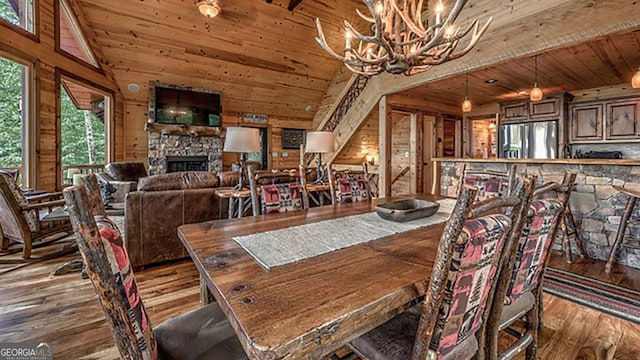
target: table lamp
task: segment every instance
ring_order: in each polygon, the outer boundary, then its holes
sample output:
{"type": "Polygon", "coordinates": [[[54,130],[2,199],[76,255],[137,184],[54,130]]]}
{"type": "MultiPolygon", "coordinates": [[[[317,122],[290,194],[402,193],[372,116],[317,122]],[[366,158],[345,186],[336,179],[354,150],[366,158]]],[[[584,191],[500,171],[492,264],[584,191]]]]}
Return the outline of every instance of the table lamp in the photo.
{"type": "Polygon", "coordinates": [[[314,182],[324,184],[324,180],[326,177],[326,169],[322,163],[322,153],[331,153],[335,151],[334,143],[335,143],[333,132],[321,131],[309,131],[306,136],[306,144],[305,153],[317,153],[318,155],[317,161],[318,165],[317,172],[317,180],[314,182]]]}
{"type": "Polygon", "coordinates": [[[243,189],[245,168],[246,154],[260,151],[260,136],[259,129],[255,128],[237,127],[227,127],[223,151],[225,152],[240,153],[240,177],[239,184],[234,189],[240,190],[243,189]]]}

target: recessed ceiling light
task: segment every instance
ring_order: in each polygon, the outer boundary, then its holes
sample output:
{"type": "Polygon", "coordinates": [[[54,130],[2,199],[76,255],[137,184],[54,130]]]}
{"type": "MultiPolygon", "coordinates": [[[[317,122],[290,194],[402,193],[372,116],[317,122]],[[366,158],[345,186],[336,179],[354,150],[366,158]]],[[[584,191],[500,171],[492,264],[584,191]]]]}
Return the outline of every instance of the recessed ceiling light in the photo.
{"type": "Polygon", "coordinates": [[[137,93],[139,90],[140,92],[140,86],[138,84],[134,83],[129,83],[127,87],[130,92],[137,93]]]}
{"type": "Polygon", "coordinates": [[[496,79],[489,79],[485,80],[485,83],[490,84],[492,84],[498,82],[498,80],[496,79]]]}
{"type": "Polygon", "coordinates": [[[305,111],[307,112],[311,112],[313,109],[314,108],[310,105],[308,105],[305,107],[305,111]]]}

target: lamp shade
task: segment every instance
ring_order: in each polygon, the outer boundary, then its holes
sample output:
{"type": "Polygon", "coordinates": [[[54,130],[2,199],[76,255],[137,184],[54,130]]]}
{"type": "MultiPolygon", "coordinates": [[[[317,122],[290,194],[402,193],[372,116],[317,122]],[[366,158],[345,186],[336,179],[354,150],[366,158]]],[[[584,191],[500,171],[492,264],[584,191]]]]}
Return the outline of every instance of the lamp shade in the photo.
{"type": "Polygon", "coordinates": [[[235,127],[227,127],[223,151],[226,152],[246,153],[259,152],[260,150],[260,136],[259,129],[255,128],[235,127]]]}
{"type": "Polygon", "coordinates": [[[220,11],[220,8],[215,1],[211,0],[204,0],[206,1],[201,1],[197,3],[200,13],[203,15],[207,17],[212,18],[218,15],[220,11]]]}
{"type": "Polygon", "coordinates": [[[329,153],[335,151],[334,142],[334,136],[333,132],[319,131],[313,131],[307,133],[306,138],[306,144],[305,153],[329,153]]]}

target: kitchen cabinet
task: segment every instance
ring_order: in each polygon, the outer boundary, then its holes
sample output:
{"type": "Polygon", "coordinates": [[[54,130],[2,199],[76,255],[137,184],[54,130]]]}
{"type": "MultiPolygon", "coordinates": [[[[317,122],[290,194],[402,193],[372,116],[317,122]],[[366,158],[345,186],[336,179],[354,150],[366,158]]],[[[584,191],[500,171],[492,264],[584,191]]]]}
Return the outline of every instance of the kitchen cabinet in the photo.
{"type": "Polygon", "coordinates": [[[607,122],[606,139],[611,140],[638,139],[639,136],[640,100],[634,100],[632,101],[627,101],[611,102],[606,105],[607,122]]]}
{"type": "Polygon", "coordinates": [[[554,98],[550,99],[547,99],[535,102],[530,102],[529,107],[530,112],[528,116],[532,119],[541,119],[558,118],[560,114],[560,109],[561,103],[559,98],[554,98]]]}
{"type": "Polygon", "coordinates": [[[506,103],[502,105],[502,121],[504,122],[528,120],[529,105],[529,101],[519,101],[517,102],[506,103]]]}
{"type": "Polygon", "coordinates": [[[571,129],[570,133],[572,142],[603,140],[603,103],[597,103],[595,104],[577,104],[571,106],[571,129]]]}

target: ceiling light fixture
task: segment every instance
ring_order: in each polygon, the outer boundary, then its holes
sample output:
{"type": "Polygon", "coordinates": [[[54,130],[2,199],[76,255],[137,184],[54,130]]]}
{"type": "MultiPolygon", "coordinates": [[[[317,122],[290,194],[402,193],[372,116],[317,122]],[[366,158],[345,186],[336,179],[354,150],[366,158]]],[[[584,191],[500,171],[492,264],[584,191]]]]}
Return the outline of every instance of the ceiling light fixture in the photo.
{"type": "Polygon", "coordinates": [[[478,19],[473,20],[466,29],[462,30],[454,24],[460,12],[468,0],[456,0],[447,16],[443,16],[445,8],[441,0],[435,6],[435,17],[432,22],[422,18],[424,0],[363,0],[371,15],[366,15],[356,9],[357,14],[372,26],[373,35],[364,35],[359,32],[348,22],[344,20],[345,40],[344,56],[337,54],[327,44],[319,19],[316,18],[317,35],[316,40],[329,55],[342,62],[352,71],[358,74],[370,76],[388,72],[394,74],[412,75],[427,70],[433,66],[458,58],[466,54],[474,47],[485,32],[492,21],[491,17],[480,29],[478,19]],[[454,52],[459,42],[473,30],[471,37],[465,48],[458,52],[454,52]],[[352,47],[351,42],[354,37],[357,42],[357,46],[352,47]]]}
{"type": "Polygon", "coordinates": [[[201,14],[207,17],[212,18],[218,15],[220,11],[220,8],[217,3],[213,0],[206,0],[202,1],[199,1],[197,4],[199,10],[201,14]]]}
{"type": "Polygon", "coordinates": [[[543,96],[543,92],[541,88],[538,87],[538,60],[537,62],[538,55],[537,55],[535,56],[534,57],[535,66],[534,73],[534,86],[530,93],[530,100],[535,102],[538,101],[542,100],[543,96]]]}
{"type": "Polygon", "coordinates": [[[639,68],[632,78],[632,82],[631,80],[632,86],[634,88],[640,88],[640,68],[639,68]]]}
{"type": "Polygon", "coordinates": [[[468,74],[465,74],[465,99],[462,104],[462,111],[465,112],[470,112],[472,109],[472,104],[470,100],[468,98],[468,74]]]}
{"type": "Polygon", "coordinates": [[[498,82],[498,80],[496,79],[489,79],[485,80],[485,83],[489,84],[493,84],[498,82]]]}

